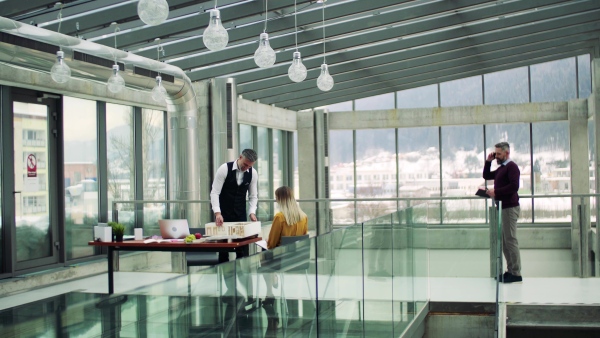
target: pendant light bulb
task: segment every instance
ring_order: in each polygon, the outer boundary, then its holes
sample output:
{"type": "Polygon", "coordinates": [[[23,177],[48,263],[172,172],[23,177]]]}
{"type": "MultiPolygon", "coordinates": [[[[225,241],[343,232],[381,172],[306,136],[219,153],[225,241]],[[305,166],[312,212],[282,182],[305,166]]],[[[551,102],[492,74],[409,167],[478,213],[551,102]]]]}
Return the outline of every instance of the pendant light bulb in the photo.
{"type": "Polygon", "coordinates": [[[162,24],[167,18],[169,13],[169,6],[166,0],[139,0],[137,8],[138,15],[145,24],[153,26],[162,24]]]}
{"type": "Polygon", "coordinates": [[[228,33],[226,29],[222,26],[220,16],[220,11],[215,9],[210,11],[210,18],[208,27],[204,30],[203,37],[203,42],[208,49],[212,51],[217,51],[221,50],[225,48],[228,42],[228,33]]]}
{"type": "Polygon", "coordinates": [[[71,75],[71,71],[64,61],[64,51],[57,51],[56,56],[57,54],[57,60],[51,69],[51,76],[54,81],[61,84],[66,82],[70,79],[71,75]]]}
{"type": "Polygon", "coordinates": [[[113,64],[113,76],[112,74],[108,80],[107,85],[107,86],[110,92],[115,93],[122,91],[125,86],[125,82],[121,75],[119,73],[119,66],[115,64],[114,66],[113,64]]]}
{"type": "Polygon", "coordinates": [[[276,56],[275,52],[271,47],[269,43],[268,33],[261,33],[260,35],[259,48],[255,51],[254,56],[254,60],[257,65],[261,68],[266,68],[272,66],[276,60],[276,56]]]}
{"type": "Polygon", "coordinates": [[[303,64],[301,58],[301,53],[297,51],[293,53],[293,59],[291,64],[288,70],[288,75],[291,80],[295,82],[302,82],[306,78],[307,74],[307,69],[303,64]]]}
{"type": "Polygon", "coordinates": [[[157,102],[161,103],[165,101],[167,94],[166,90],[162,85],[162,80],[161,76],[157,76],[156,79],[156,85],[152,90],[151,94],[153,99],[157,102]]]}
{"type": "Polygon", "coordinates": [[[324,63],[324,64],[321,65],[321,73],[318,78],[317,81],[317,85],[320,90],[324,91],[328,91],[332,89],[334,85],[334,81],[328,70],[328,65],[324,63]]]}

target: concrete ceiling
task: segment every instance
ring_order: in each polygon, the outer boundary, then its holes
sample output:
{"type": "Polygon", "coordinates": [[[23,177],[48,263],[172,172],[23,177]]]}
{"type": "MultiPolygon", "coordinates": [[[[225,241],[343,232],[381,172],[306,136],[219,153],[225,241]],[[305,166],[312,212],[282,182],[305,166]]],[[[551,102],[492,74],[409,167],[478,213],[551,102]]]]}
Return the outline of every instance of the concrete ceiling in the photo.
{"type": "MultiPolygon", "coordinates": [[[[116,47],[152,59],[158,59],[158,42],[164,49],[164,55],[160,54],[160,60],[183,69],[193,82],[214,77],[235,77],[238,85],[238,93],[247,99],[295,110],[311,108],[400,90],[589,53],[598,58],[600,39],[600,0],[496,0],[492,1],[472,0],[437,1],[429,0],[327,0],[325,4],[325,58],[335,82],[332,91],[322,93],[315,83],[323,60],[323,17],[322,4],[315,1],[296,0],[298,14],[294,15],[294,0],[272,0],[268,2],[267,32],[277,55],[276,65],[266,69],[257,68],[252,58],[265,25],[265,0],[219,0],[217,4],[224,26],[228,29],[229,43],[223,51],[211,52],[202,43],[202,34],[208,23],[208,10],[214,8],[216,1],[167,0],[170,10],[168,20],[159,26],[146,26],[137,15],[137,1],[107,0],[62,1],[62,18],[60,32],[112,47],[116,47]],[[295,48],[295,19],[297,23],[297,43],[308,71],[308,77],[301,83],[293,83],[286,74],[295,48]],[[115,32],[113,22],[117,22],[119,31],[115,32]]],[[[58,31],[60,6],[55,1],[33,0],[0,0],[0,16],[54,31],[58,31]]]]}

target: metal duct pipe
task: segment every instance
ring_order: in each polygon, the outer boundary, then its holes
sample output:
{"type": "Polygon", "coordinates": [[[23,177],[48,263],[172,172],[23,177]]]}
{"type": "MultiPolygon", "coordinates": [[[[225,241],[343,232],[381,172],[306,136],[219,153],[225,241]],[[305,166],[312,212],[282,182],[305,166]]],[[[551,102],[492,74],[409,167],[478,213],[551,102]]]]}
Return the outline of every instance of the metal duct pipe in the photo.
{"type": "MultiPolygon", "coordinates": [[[[126,86],[146,90],[152,89],[156,84],[155,79],[144,75],[134,74],[133,69],[137,67],[172,76],[174,81],[162,81],[168,95],[166,99],[168,116],[167,126],[169,179],[169,200],[199,200],[200,196],[197,150],[200,145],[197,124],[199,112],[195,94],[190,80],[180,68],[113,48],[47,30],[5,18],[0,16],[0,32],[56,46],[56,51],[62,49],[65,53],[65,61],[71,69],[74,77],[106,82],[112,73],[112,68],[83,61],[73,60],[74,53],[79,52],[107,60],[124,64],[126,69],[120,73],[125,80],[126,86]]],[[[0,61],[30,69],[34,69],[49,72],[57,57],[47,50],[43,51],[12,44],[8,42],[0,42],[0,61]]],[[[191,205],[189,210],[182,212],[175,210],[174,217],[185,217],[193,224],[197,226],[200,220],[199,206],[191,205]]]]}

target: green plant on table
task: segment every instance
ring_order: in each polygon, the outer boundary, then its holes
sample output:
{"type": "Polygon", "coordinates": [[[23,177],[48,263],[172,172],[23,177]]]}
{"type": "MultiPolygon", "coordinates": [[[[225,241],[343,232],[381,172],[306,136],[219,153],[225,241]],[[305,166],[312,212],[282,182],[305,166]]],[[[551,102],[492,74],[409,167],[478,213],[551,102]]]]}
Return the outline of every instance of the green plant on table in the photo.
{"type": "Polygon", "coordinates": [[[124,225],[116,222],[109,222],[108,225],[111,226],[113,234],[113,235],[118,236],[122,236],[124,235],[125,227],[124,225]]]}

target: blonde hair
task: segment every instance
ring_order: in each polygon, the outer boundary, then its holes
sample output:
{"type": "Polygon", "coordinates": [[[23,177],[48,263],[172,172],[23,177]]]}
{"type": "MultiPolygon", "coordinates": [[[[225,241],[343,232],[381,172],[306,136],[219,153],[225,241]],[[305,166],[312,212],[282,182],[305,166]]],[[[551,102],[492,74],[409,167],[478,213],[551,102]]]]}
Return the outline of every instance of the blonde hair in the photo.
{"type": "Polygon", "coordinates": [[[301,210],[294,197],[293,190],[286,186],[282,186],[275,191],[275,195],[276,201],[279,205],[280,209],[283,214],[287,224],[290,226],[296,224],[308,216],[301,210]]]}

